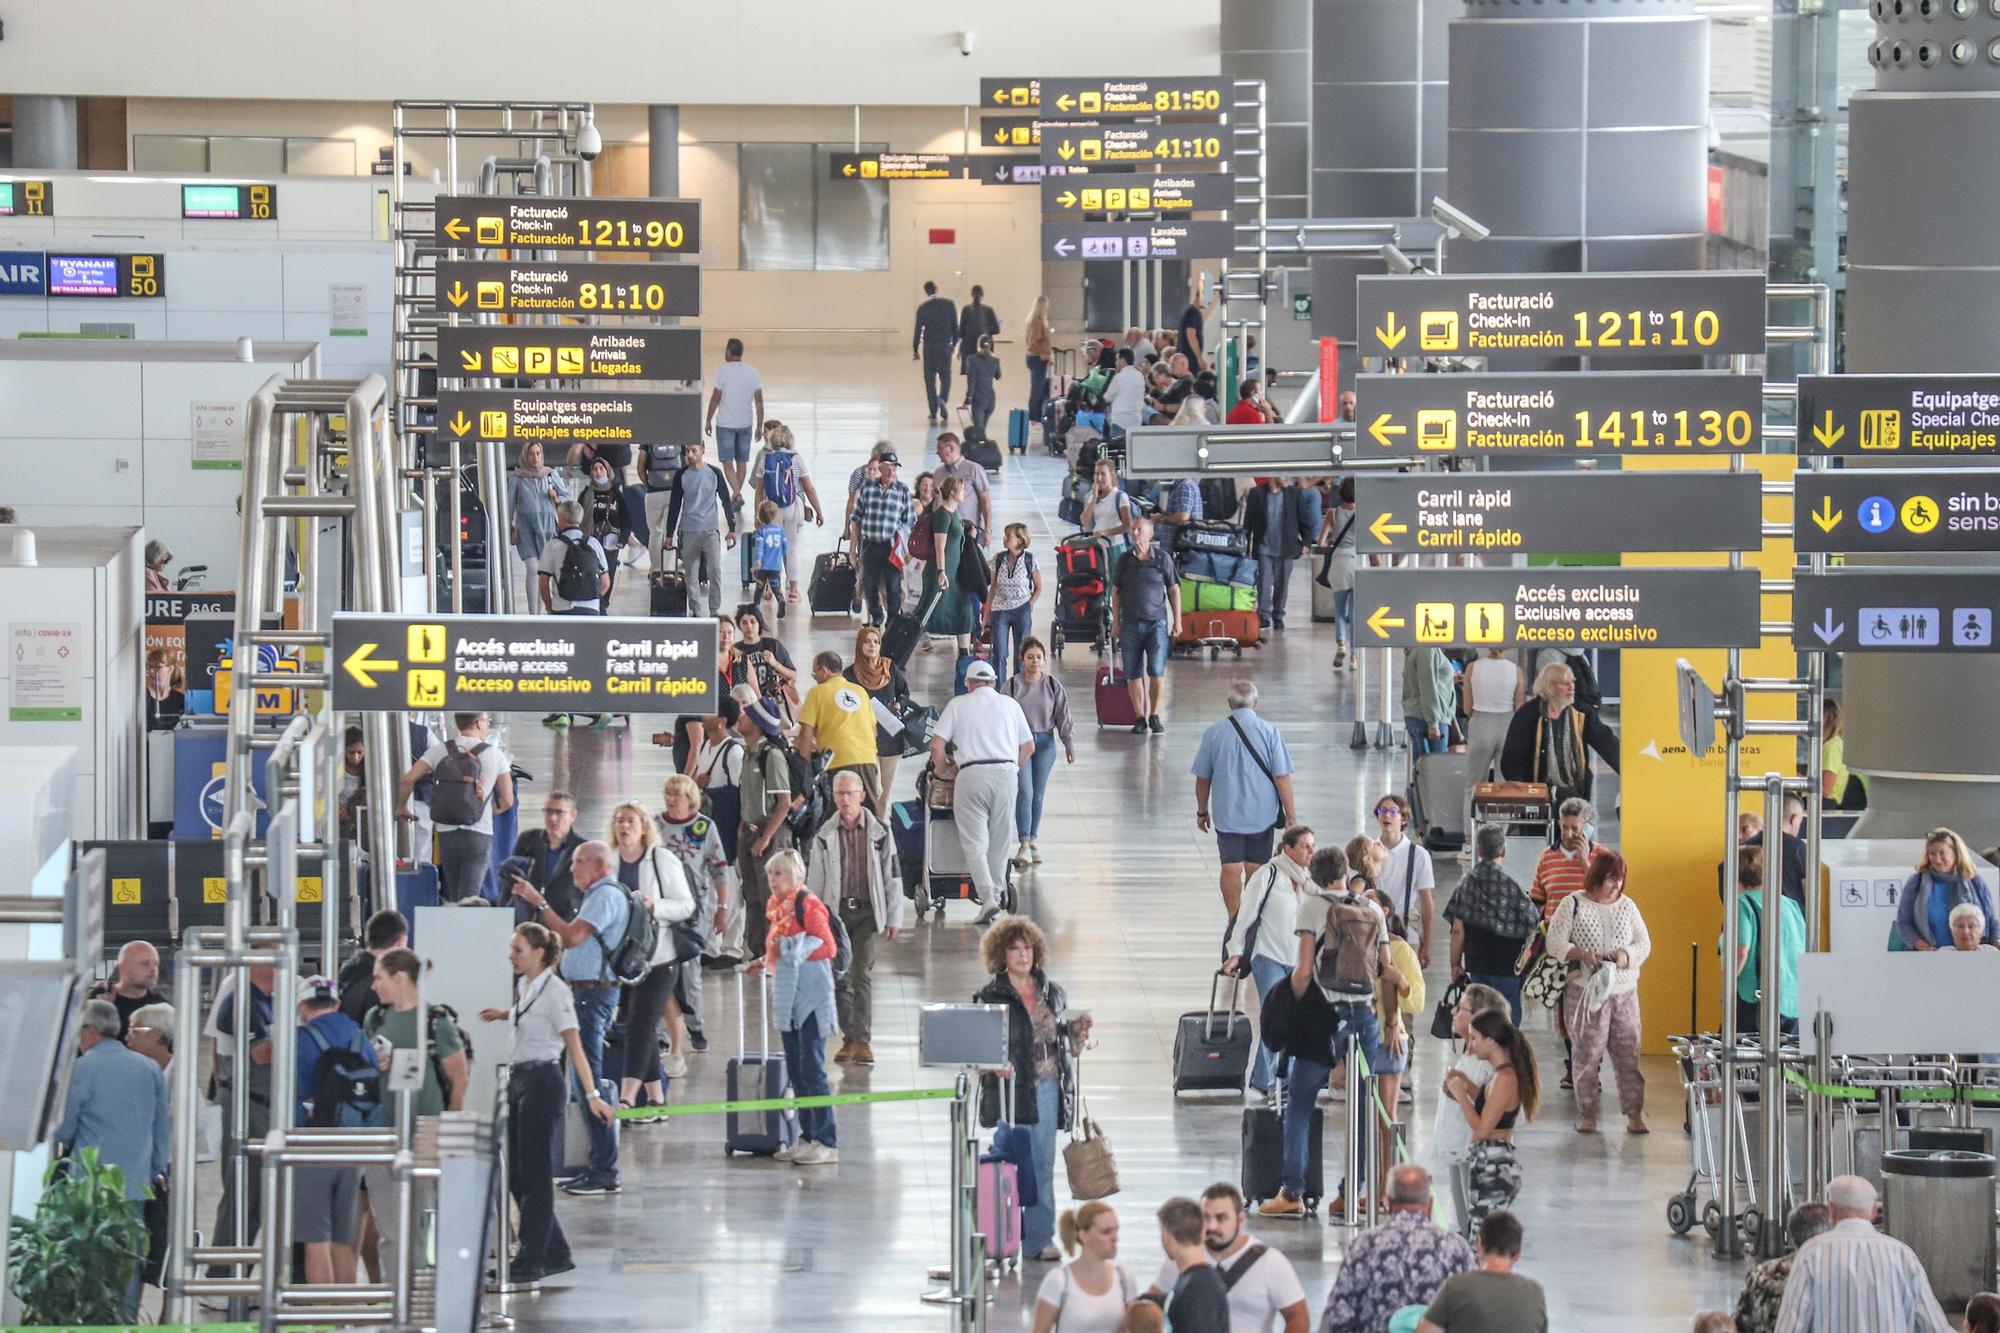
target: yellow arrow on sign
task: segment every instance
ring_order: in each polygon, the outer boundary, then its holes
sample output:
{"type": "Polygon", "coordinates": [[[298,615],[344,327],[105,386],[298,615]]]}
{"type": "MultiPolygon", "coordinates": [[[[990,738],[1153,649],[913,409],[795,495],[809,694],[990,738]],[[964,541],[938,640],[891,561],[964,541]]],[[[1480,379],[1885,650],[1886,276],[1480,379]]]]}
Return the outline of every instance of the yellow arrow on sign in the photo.
{"type": "Polygon", "coordinates": [[[447,236],[454,240],[460,240],[467,234],[467,228],[462,220],[454,218],[448,221],[445,225],[444,230],[447,236]]]}
{"type": "Polygon", "coordinates": [[[1005,144],[1007,140],[1007,136],[1008,132],[1005,126],[997,127],[994,133],[994,137],[996,144],[1005,144]]]}
{"type": "Polygon", "coordinates": [[[842,171],[844,176],[851,177],[856,174],[856,165],[850,162],[843,165],[842,171]]]}
{"type": "Polygon", "coordinates": [[[473,423],[466,417],[462,410],[456,412],[453,419],[448,423],[455,435],[462,437],[468,433],[473,423]]]}
{"type": "Polygon", "coordinates": [[[1379,326],[1374,330],[1383,346],[1393,351],[1400,346],[1408,331],[1400,326],[1393,311],[1386,316],[1386,328],[1379,326]]]}
{"type": "Polygon", "coordinates": [[[1065,141],[1058,145],[1058,152],[1059,156],[1066,160],[1073,158],[1076,151],[1072,143],[1065,141]]]}
{"type": "Polygon", "coordinates": [[[377,684],[374,673],[401,670],[401,662],[370,657],[379,644],[367,641],[343,661],[343,669],[364,688],[373,689],[377,684]]]}
{"type": "Polygon", "coordinates": [[[1390,637],[1387,629],[1404,627],[1407,623],[1406,618],[1389,616],[1387,607],[1380,607],[1364,622],[1380,638],[1385,640],[1390,637]]]}
{"type": "Polygon", "coordinates": [[[1073,104],[1073,100],[1069,95],[1065,94],[1057,98],[1056,105],[1061,110],[1066,111],[1070,110],[1073,104]]]}
{"type": "Polygon", "coordinates": [[[1059,204],[1065,209],[1074,207],[1077,197],[1074,192],[1065,190],[1058,197],[1059,204]]]}
{"type": "Polygon", "coordinates": [[[994,99],[996,105],[1005,105],[1008,98],[1008,90],[1003,88],[995,90],[994,99]]]}
{"type": "Polygon", "coordinates": [[[1814,438],[1823,448],[1830,450],[1844,438],[1845,426],[1835,429],[1833,413],[1829,410],[1823,413],[1823,423],[1815,423],[1812,432],[1814,438]]]}
{"type": "Polygon", "coordinates": [[[481,353],[469,350],[461,350],[462,368],[468,372],[479,372],[482,368],[483,357],[481,353]]]}
{"type": "Polygon", "coordinates": [[[469,295],[462,283],[455,281],[451,289],[445,294],[455,307],[462,307],[469,295]]]}
{"type": "Polygon", "coordinates": [[[1408,427],[1399,424],[1391,425],[1391,415],[1385,412],[1379,415],[1377,419],[1370,425],[1369,432],[1372,438],[1383,447],[1391,447],[1391,437],[1406,434],[1408,427]]]}
{"type": "Polygon", "coordinates": [[[1819,511],[1810,515],[1823,532],[1830,533],[1843,519],[1844,511],[1833,510],[1830,495],[1824,497],[1819,511]]]}
{"type": "Polygon", "coordinates": [[[1369,531],[1380,544],[1389,545],[1389,535],[1408,533],[1408,525],[1391,522],[1392,515],[1385,512],[1372,523],[1369,531]]]}

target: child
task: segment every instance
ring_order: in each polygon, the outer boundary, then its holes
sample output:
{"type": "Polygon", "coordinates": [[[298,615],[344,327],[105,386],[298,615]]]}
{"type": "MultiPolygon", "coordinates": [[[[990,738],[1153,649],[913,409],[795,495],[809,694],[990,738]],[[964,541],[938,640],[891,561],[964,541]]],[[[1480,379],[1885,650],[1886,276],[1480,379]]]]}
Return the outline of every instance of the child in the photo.
{"type": "Polygon", "coordinates": [[[786,612],[785,598],[778,591],[783,575],[788,542],[785,530],[779,522],[779,507],[768,499],[759,503],[756,511],[758,523],[752,538],[753,577],[757,588],[756,600],[759,604],[767,597],[775,603],[777,618],[784,619],[786,612]]]}

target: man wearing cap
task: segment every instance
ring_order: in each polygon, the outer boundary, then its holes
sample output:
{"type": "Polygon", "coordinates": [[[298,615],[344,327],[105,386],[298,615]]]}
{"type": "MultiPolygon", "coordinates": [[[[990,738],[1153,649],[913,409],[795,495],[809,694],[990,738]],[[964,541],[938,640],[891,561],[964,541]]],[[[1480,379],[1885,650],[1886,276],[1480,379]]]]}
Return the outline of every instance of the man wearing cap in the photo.
{"type": "Polygon", "coordinates": [[[740,778],[740,811],[737,838],[739,876],[744,902],[745,957],[760,957],[765,953],[769,889],[764,867],[773,855],[794,845],[786,820],[794,799],[790,787],[790,772],[777,704],[769,698],[761,698],[741,710],[735,727],[748,748],[740,778]]]}
{"type": "Polygon", "coordinates": [[[934,772],[946,772],[948,751],[955,759],[958,769],[954,787],[954,820],[982,908],[974,924],[986,925],[1001,913],[1000,898],[1014,851],[1016,803],[1020,771],[1035,750],[1034,736],[1017,701],[995,690],[996,671],[989,662],[976,658],[966,670],[967,693],[951,699],[932,730],[931,761],[934,772]]]}
{"type": "Polygon", "coordinates": [[[875,478],[863,483],[854,498],[850,536],[860,554],[861,588],[866,601],[868,624],[884,625],[902,606],[901,571],[890,561],[897,545],[915,521],[915,506],[911,491],[897,479],[899,459],[893,450],[886,450],[875,461],[875,478]]]}
{"type": "MultiPolygon", "coordinates": [[[[293,1179],[293,1240],[305,1247],[306,1282],[316,1285],[351,1284],[356,1281],[358,1210],[362,1173],[360,1166],[321,1166],[296,1166],[293,1179]]],[[[315,1125],[314,1097],[320,1063],[332,1053],[355,1048],[361,1028],[341,1010],[338,982],[325,976],[312,976],[303,983],[298,1008],[299,1027],[296,1051],[296,1125],[315,1125]]],[[[333,1126],[333,1108],[325,1108],[320,1122],[333,1126]]]]}

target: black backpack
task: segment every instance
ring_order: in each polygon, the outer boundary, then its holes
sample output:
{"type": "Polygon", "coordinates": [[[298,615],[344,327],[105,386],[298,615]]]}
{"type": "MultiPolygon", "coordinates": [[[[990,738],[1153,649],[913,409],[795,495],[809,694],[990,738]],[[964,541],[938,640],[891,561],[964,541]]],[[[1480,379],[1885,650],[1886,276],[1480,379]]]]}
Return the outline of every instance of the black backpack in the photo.
{"type": "MultiPolygon", "coordinates": [[[[426,1045],[430,1064],[442,1096],[448,1097],[449,1080],[443,1067],[436,1036],[438,1026],[441,1022],[449,1024],[459,1035],[462,1050],[469,1064],[473,1057],[473,1046],[470,1035],[458,1020],[458,1014],[454,1008],[445,1004],[435,1003],[428,1006],[427,1015],[431,1028],[431,1039],[426,1045]]],[[[371,1039],[378,1034],[390,1010],[385,1006],[377,1006],[369,1011],[362,1024],[364,1036],[371,1039]]]]}
{"type": "Polygon", "coordinates": [[[563,535],[560,539],[567,549],[555,582],[555,591],[562,600],[572,603],[597,600],[600,595],[600,580],[604,570],[588,539],[575,540],[563,535]]]}
{"type": "Polygon", "coordinates": [[[468,750],[450,743],[432,772],[433,786],[430,802],[430,811],[433,822],[440,825],[469,826],[479,822],[491,793],[485,790],[481,777],[482,769],[480,757],[490,746],[482,742],[468,750]]]}
{"type": "Polygon", "coordinates": [[[1227,522],[1235,516],[1239,506],[1237,491],[1233,479],[1225,477],[1214,477],[1201,480],[1199,485],[1205,520],[1212,522],[1227,522]]]}
{"type": "Polygon", "coordinates": [[[620,891],[625,894],[628,905],[628,916],[624,932],[615,945],[599,937],[611,976],[623,984],[635,984],[646,976],[652,965],[653,956],[658,943],[658,924],[637,893],[619,884],[620,891]]]}
{"type": "Polygon", "coordinates": [[[790,745],[774,745],[785,757],[788,773],[788,785],[794,799],[785,822],[802,857],[810,840],[831,810],[830,787],[815,770],[814,763],[790,745]]]}
{"type": "Polygon", "coordinates": [[[312,1090],[310,1126],[324,1128],[378,1128],[389,1124],[386,1076],[374,1060],[372,1044],[365,1035],[358,1035],[347,1047],[331,1047],[315,1023],[307,1023],[300,1034],[320,1050],[310,1080],[312,1090]]]}

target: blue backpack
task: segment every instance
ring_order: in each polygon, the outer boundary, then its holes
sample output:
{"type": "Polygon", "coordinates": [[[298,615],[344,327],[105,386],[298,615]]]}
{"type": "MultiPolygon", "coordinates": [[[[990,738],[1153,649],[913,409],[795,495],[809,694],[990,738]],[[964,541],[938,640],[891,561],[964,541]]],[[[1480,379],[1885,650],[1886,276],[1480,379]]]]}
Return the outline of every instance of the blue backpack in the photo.
{"type": "Polygon", "coordinates": [[[382,1127],[389,1123],[386,1076],[376,1063],[373,1042],[365,1033],[358,1033],[346,1047],[332,1048],[316,1024],[308,1023],[300,1034],[309,1038],[318,1052],[312,1080],[311,1126],[326,1128],[359,1128],[382,1127]]]}
{"type": "Polygon", "coordinates": [[[762,487],[765,496],[782,509],[789,509],[796,501],[795,457],[791,450],[771,448],[766,451],[763,462],[762,487]]]}

